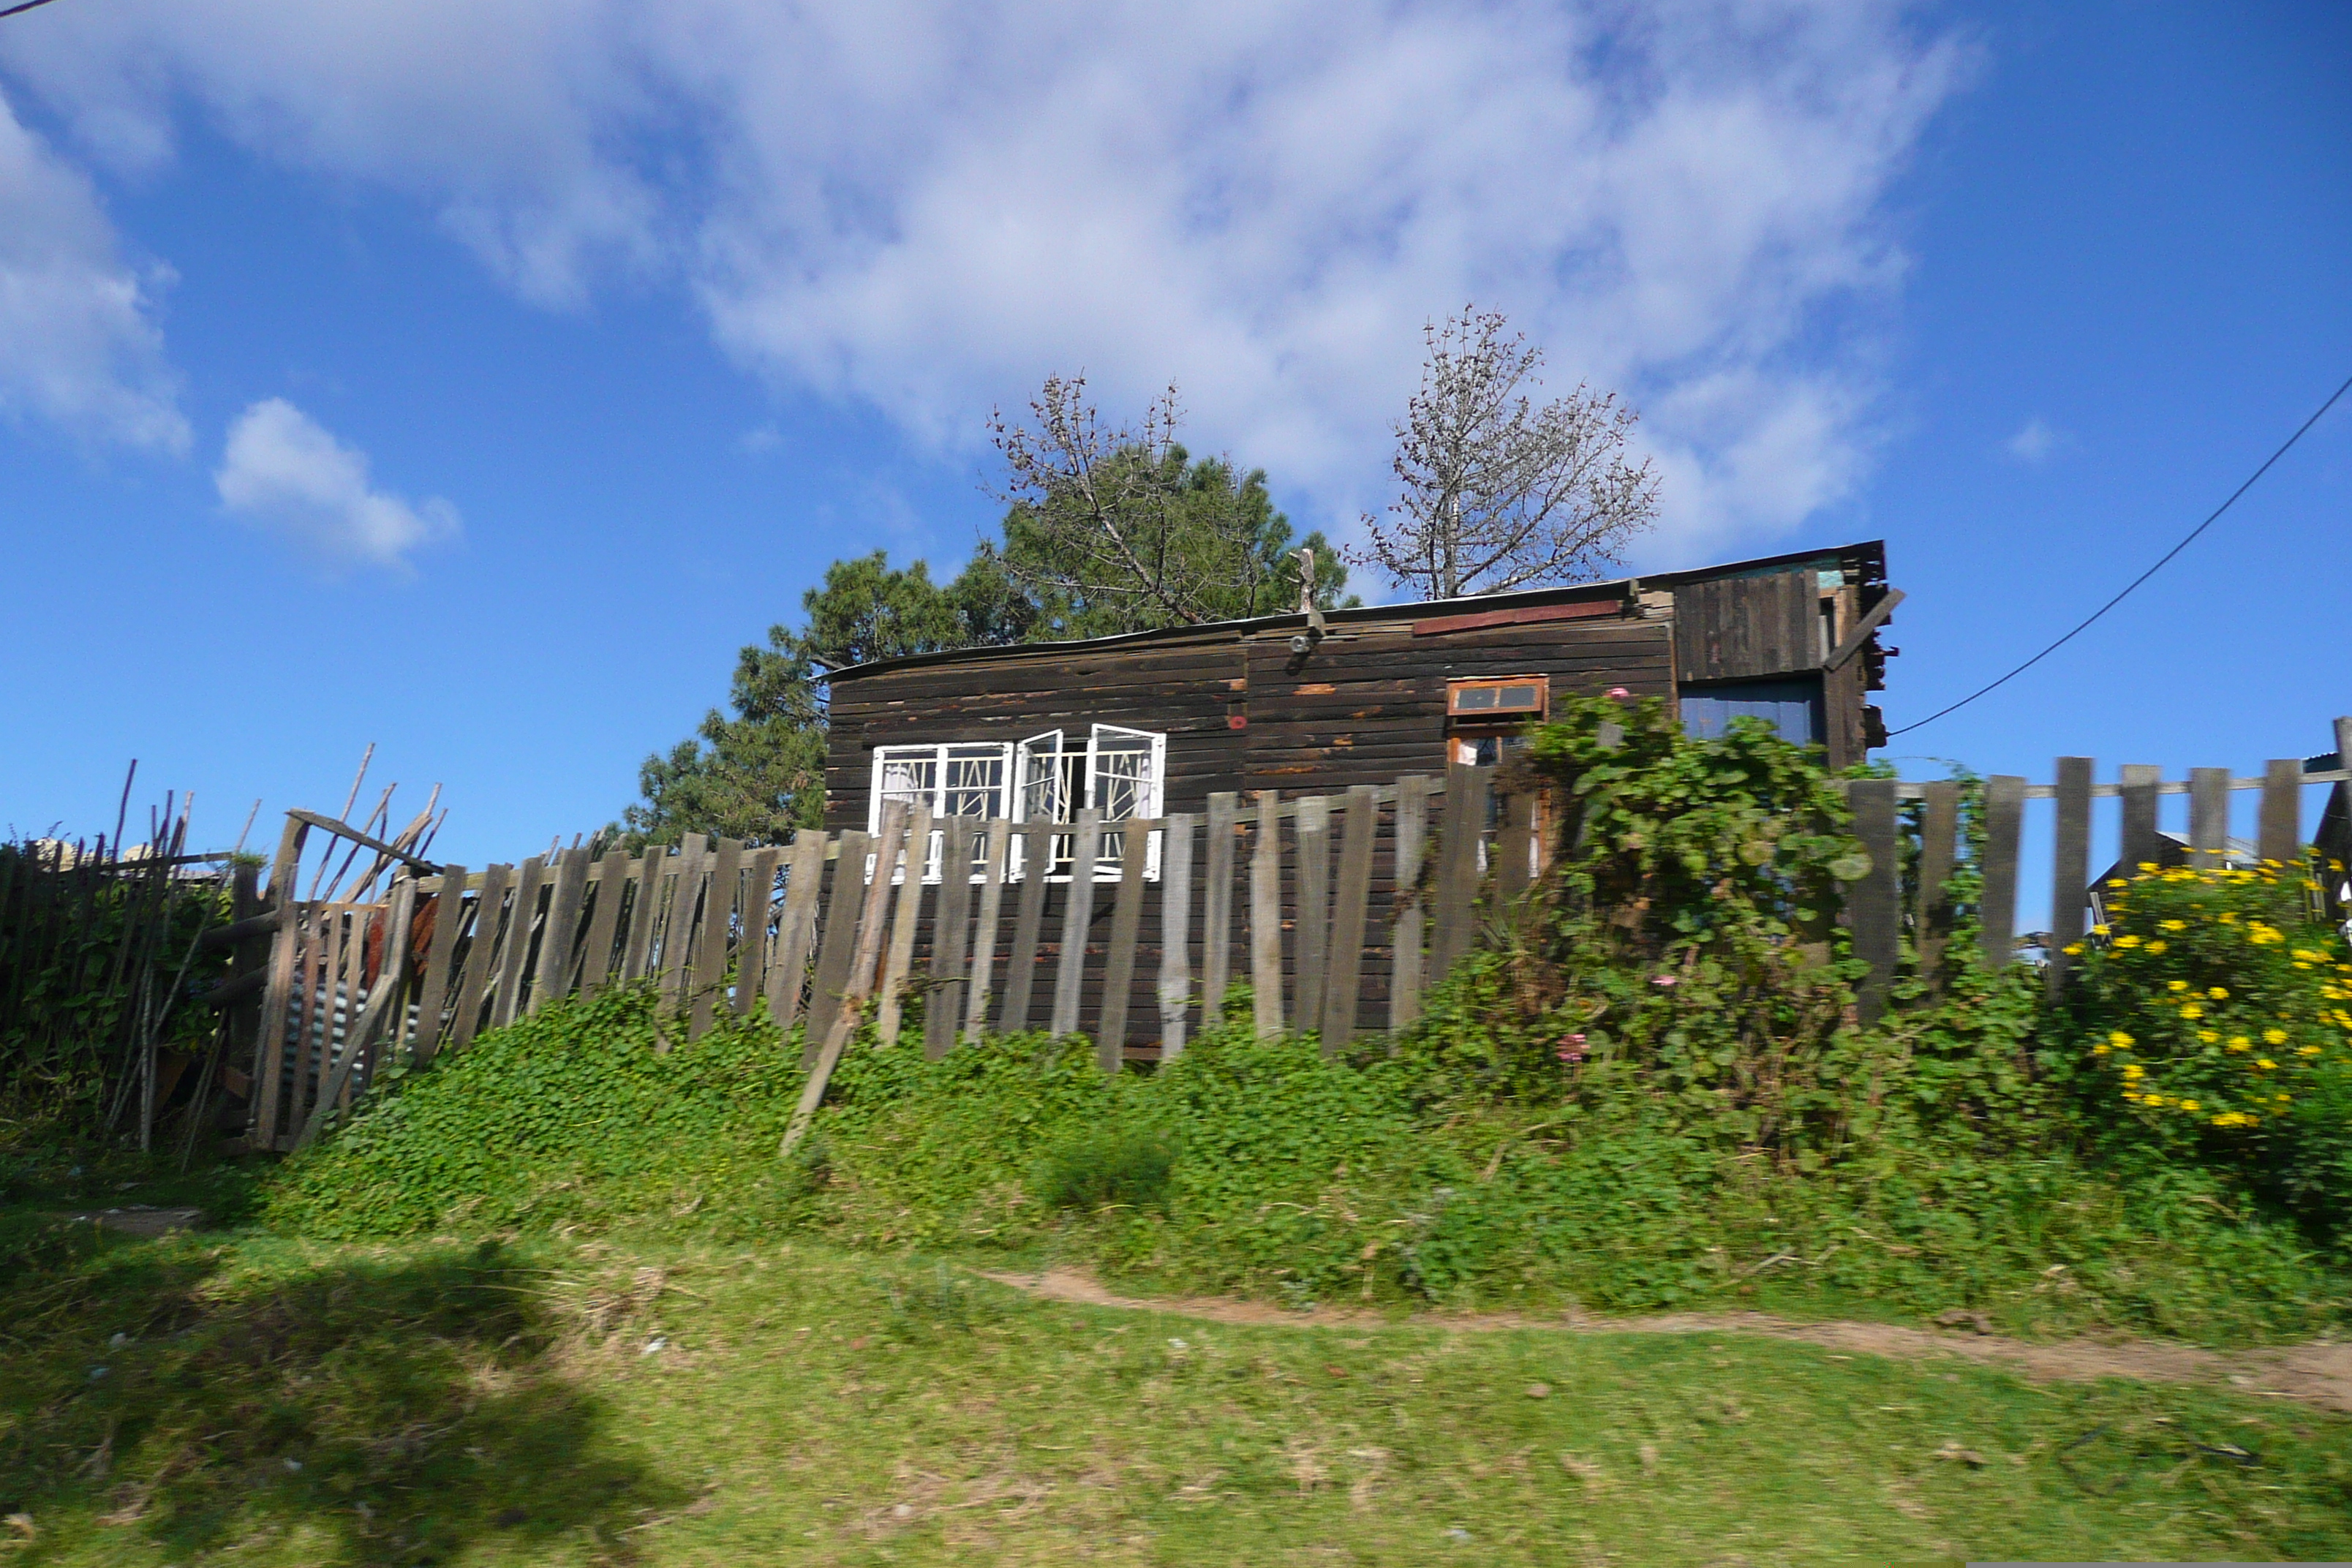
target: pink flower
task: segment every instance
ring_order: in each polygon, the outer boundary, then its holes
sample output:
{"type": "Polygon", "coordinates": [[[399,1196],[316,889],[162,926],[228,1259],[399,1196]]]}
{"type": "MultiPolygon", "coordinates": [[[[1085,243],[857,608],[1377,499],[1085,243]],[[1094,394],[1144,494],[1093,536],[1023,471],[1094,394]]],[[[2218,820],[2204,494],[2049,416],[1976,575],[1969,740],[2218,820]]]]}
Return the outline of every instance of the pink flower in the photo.
{"type": "Polygon", "coordinates": [[[1613,687],[1605,693],[1606,698],[1616,700],[1629,700],[1632,695],[1628,689],[1622,687],[1613,687]]]}
{"type": "Polygon", "coordinates": [[[1582,1033],[1571,1033],[1562,1037],[1557,1048],[1557,1054],[1563,1062],[1573,1063],[1580,1061],[1583,1057],[1583,1049],[1587,1037],[1582,1033]]]}
{"type": "Polygon", "coordinates": [[[1662,974],[1653,978],[1652,984],[1663,988],[1670,988],[1675,986],[1678,983],[1678,976],[1662,974]]]}

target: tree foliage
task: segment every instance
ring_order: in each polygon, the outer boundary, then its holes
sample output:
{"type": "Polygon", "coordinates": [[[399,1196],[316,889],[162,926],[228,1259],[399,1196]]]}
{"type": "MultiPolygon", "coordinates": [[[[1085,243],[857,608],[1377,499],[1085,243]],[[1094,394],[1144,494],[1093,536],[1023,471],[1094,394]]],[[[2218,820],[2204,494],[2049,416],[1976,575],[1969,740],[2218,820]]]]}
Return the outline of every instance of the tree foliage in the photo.
{"type": "MultiPolygon", "coordinates": [[[[1006,474],[998,494],[1008,503],[1001,564],[1060,636],[1091,637],[1262,616],[1296,607],[1299,580],[1288,521],[1272,505],[1264,470],[1239,471],[1224,458],[1193,458],[1174,437],[1181,417],[1175,387],[1167,389],[1135,426],[1107,428],[1087,398],[1085,379],[1048,377],[1024,425],[995,414],[990,426],[1006,474]]],[[[1338,604],[1346,576],[1319,531],[1299,542],[1316,554],[1316,601],[1327,609],[1338,604]]]]}
{"type": "MultiPolygon", "coordinates": [[[[836,561],[803,597],[803,624],[772,626],[765,643],[740,649],[727,712],[710,709],[693,735],[640,768],[641,801],[625,808],[620,831],[630,846],[675,842],[688,832],[766,843],[823,819],[826,678],[830,671],[869,662],[953,648],[1082,638],[1275,613],[1296,605],[1300,572],[1289,521],[1273,506],[1264,470],[1242,470],[1224,457],[1194,458],[1172,437],[1178,416],[1172,387],[1136,426],[1107,429],[1084,397],[1084,379],[1053,377],[1033,405],[1035,427],[992,422],[1006,471],[997,493],[1009,503],[997,538],[982,540],[959,575],[940,585],[921,560],[893,567],[883,552],[836,561]]],[[[1325,608],[1339,605],[1347,574],[1319,532],[1297,543],[1315,552],[1315,599],[1325,608]]]]}
{"type": "Polygon", "coordinates": [[[1427,351],[1422,383],[1396,432],[1398,446],[1392,465],[1401,491],[1387,518],[1365,517],[1369,545],[1349,554],[1431,599],[1538,584],[1593,580],[1633,536],[1654,524],[1658,481],[1649,459],[1629,464],[1624,448],[1637,416],[1612,394],[1595,394],[1581,383],[1572,393],[1538,406],[1528,393],[1539,387],[1543,352],[1508,331],[1505,316],[1468,307],[1425,330],[1427,351]]]}

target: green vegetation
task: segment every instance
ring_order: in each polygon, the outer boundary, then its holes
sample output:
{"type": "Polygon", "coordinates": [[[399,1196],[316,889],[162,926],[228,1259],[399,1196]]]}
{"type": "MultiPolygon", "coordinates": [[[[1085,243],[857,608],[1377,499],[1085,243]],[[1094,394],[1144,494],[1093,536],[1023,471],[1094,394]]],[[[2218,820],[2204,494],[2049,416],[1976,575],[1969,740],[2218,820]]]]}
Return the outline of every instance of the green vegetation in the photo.
{"type": "Polygon", "coordinates": [[[881,1257],[781,1237],[725,1244],[658,1235],[329,1245],[253,1230],[146,1241],[32,1221],[33,1206],[70,1201],[39,1177],[17,1193],[0,1289],[0,1561],[51,1565],[716,1563],[1369,1562],[1549,1563],[1606,1555],[1641,1563],[1890,1562],[1973,1557],[2335,1559],[2352,1552],[2352,1420],[2252,1397],[2122,1384],[2035,1385],[1961,1363],[1906,1363],[1739,1336],[1462,1332],[1427,1322],[1339,1329],[1228,1327],[1179,1317],[1040,1303],[914,1254],[881,1257]]]}
{"type": "Polygon", "coordinates": [[[2352,1554],[2352,1420],[2295,1405],[2148,1385],[2052,1385],[1727,1335],[1479,1331],[1426,1310],[1737,1308],[1916,1322],[1958,1311],[2021,1338],[2131,1333],[2246,1346],[2341,1330],[2352,1272],[2342,1221],[2347,977],[2294,874],[2171,873],[2121,888],[2062,1005],[2027,972],[1904,978],[1886,1019],[1860,1027],[1833,899],[1863,869],[1837,795],[1811,760],[1755,727],[1691,741],[1654,708],[1574,703],[1528,752],[1567,805],[1561,864],[1433,994],[1417,1027],[1327,1058],[1312,1037],[1255,1038],[1238,989],[1185,1053],[1150,1072],[1105,1077],[1084,1039],[993,1038],[929,1061],[915,1043],[852,1042],[808,1136],[782,1157],[803,1044],[756,1014],[685,1041],[646,985],[554,1003],[415,1074],[391,1071],[325,1142],[278,1164],[220,1165],[160,1186],[149,1168],[0,1140],[0,1507],[25,1563],[438,1563],[1370,1561],[1871,1562],[1932,1557],[2336,1557],[2352,1554]],[[1260,1326],[1042,1302],[978,1276],[1063,1263],[1135,1288],[1357,1310],[1343,1326],[1260,1326]],[[194,1201],[242,1229],[142,1241],[59,1221],[64,1209],[194,1201]]]}

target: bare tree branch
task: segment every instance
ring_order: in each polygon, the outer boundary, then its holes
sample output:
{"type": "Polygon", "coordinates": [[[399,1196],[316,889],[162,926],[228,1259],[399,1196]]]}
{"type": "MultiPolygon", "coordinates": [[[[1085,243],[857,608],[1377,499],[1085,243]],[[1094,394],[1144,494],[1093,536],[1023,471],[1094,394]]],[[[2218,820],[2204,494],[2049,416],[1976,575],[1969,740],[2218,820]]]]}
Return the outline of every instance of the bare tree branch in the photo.
{"type": "Polygon", "coordinates": [[[1395,431],[1399,443],[1392,465],[1401,491],[1387,518],[1365,517],[1369,547],[1347,552],[1351,561],[1381,568],[1397,585],[1411,585],[1431,599],[1500,591],[1530,584],[1591,581],[1633,534],[1654,525],[1658,487],[1651,462],[1627,463],[1625,443],[1637,416],[1612,395],[1596,395],[1581,383],[1570,395],[1537,407],[1524,388],[1539,390],[1542,353],[1508,330],[1503,314],[1465,309],[1424,329],[1428,353],[1420,387],[1395,431]]]}

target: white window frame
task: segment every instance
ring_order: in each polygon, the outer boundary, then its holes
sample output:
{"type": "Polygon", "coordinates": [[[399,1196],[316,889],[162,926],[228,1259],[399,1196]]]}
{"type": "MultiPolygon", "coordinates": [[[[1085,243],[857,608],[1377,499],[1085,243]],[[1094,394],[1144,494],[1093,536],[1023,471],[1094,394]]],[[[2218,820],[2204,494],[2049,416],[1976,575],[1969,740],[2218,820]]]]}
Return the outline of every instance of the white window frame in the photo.
{"type": "MultiPolygon", "coordinates": [[[[982,814],[958,813],[972,820],[1002,820],[1007,817],[1014,788],[1015,763],[1014,746],[1005,742],[952,742],[881,745],[874,749],[869,792],[867,832],[877,834],[882,808],[887,798],[907,799],[910,806],[926,805],[934,813],[934,825],[924,851],[923,881],[936,884],[940,879],[945,832],[940,825],[949,792],[964,796],[986,795],[989,808],[982,814]],[[928,762],[932,769],[929,784],[919,791],[902,789],[885,792],[885,772],[893,763],[928,762]],[[952,762],[995,762],[999,779],[992,786],[951,783],[950,768],[952,762]]],[[[893,868],[893,881],[903,880],[903,870],[893,868]]],[[[866,877],[872,879],[871,856],[866,877]]]]}
{"type": "MultiPolygon", "coordinates": [[[[1083,806],[1104,810],[1124,785],[1131,789],[1130,809],[1105,823],[1161,817],[1165,811],[1166,734],[1126,726],[1091,723],[1083,751],[1073,744],[1066,730],[1054,729],[1013,743],[956,742],[874,747],[869,788],[867,832],[877,834],[886,797],[930,807],[935,823],[925,849],[923,880],[932,884],[941,879],[945,806],[950,791],[969,800],[979,787],[951,780],[951,763],[992,762],[997,766],[997,783],[984,788],[989,808],[982,814],[963,813],[971,820],[1071,823],[1083,806]],[[887,771],[900,763],[928,765],[929,779],[915,788],[885,789],[887,771]]],[[[1095,880],[1114,883],[1120,877],[1120,838],[1108,835],[1097,856],[1095,880]]],[[[1148,842],[1146,878],[1159,879],[1164,835],[1155,830],[1148,842]]],[[[1015,838],[1007,859],[1007,879],[1022,879],[1021,841],[1015,838]]],[[[1058,836],[1053,864],[1066,868],[1069,855],[1066,836],[1058,836]]],[[[1068,871],[1047,871],[1048,880],[1068,880],[1068,871]]]]}

